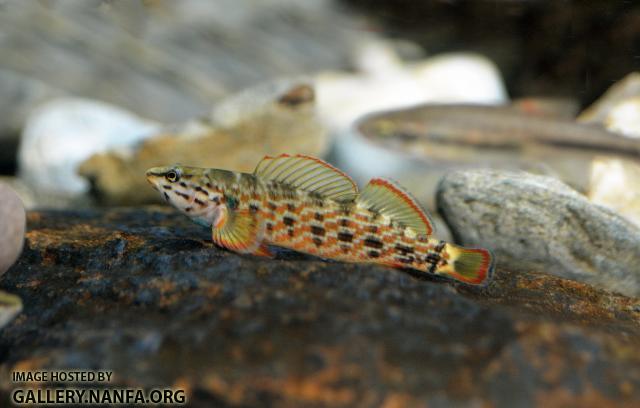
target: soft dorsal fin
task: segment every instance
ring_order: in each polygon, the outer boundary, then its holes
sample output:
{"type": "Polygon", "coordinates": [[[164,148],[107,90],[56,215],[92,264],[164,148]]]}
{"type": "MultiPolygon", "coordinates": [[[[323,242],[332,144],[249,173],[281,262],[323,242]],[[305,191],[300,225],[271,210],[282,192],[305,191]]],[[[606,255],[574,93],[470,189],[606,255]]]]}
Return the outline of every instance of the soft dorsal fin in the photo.
{"type": "Polygon", "coordinates": [[[313,192],[325,197],[342,202],[353,201],[358,193],[357,186],[353,180],[344,173],[324,161],[313,157],[302,155],[292,156],[285,154],[275,157],[265,156],[258,164],[253,174],[261,179],[276,181],[304,191],[313,192]]]}
{"type": "Polygon", "coordinates": [[[389,217],[393,220],[413,229],[418,235],[431,235],[433,231],[432,223],[428,216],[411,196],[406,192],[396,183],[380,178],[375,178],[370,180],[362,191],[357,199],[358,204],[362,207],[376,211],[389,217]]]}

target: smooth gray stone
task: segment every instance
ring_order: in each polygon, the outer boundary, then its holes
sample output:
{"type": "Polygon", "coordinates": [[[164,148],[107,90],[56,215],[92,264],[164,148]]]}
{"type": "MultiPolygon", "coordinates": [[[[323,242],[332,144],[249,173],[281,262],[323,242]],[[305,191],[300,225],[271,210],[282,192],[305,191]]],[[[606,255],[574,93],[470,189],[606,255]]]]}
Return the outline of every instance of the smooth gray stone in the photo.
{"type": "Polygon", "coordinates": [[[16,260],[22,251],[25,233],[26,216],[23,204],[17,194],[6,184],[0,182],[0,275],[7,271],[16,260]]]}
{"type": "Polygon", "coordinates": [[[449,225],[455,238],[464,245],[481,246],[494,251],[498,265],[514,271],[535,270],[589,283],[606,289],[633,296],[640,295],[640,229],[608,209],[591,203],[582,195],[556,179],[519,172],[484,170],[454,172],[444,177],[438,186],[437,201],[439,210],[449,225]]]}

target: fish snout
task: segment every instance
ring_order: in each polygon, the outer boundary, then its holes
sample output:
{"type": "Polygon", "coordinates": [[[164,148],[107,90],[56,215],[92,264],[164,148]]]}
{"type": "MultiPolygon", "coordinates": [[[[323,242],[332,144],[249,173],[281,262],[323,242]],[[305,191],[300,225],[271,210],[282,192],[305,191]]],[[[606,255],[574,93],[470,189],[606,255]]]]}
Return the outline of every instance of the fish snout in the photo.
{"type": "Polygon", "coordinates": [[[157,187],[158,182],[159,178],[163,176],[163,175],[159,168],[151,168],[146,171],[145,175],[147,180],[152,186],[157,187]]]}

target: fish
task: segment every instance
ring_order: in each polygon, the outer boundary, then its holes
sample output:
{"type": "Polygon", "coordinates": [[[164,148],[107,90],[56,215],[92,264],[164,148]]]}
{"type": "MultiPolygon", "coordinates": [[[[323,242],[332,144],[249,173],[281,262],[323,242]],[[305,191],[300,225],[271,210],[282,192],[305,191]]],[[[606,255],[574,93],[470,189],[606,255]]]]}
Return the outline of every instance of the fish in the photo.
{"type": "Polygon", "coordinates": [[[147,181],[174,207],[199,224],[211,228],[213,242],[219,246],[238,253],[269,257],[274,257],[273,247],[280,247],[326,259],[345,262],[378,264],[439,275],[467,284],[483,286],[490,282],[495,266],[494,257],[489,250],[481,248],[467,248],[436,239],[432,222],[427,214],[410,194],[394,181],[382,178],[372,178],[360,192],[354,181],[345,173],[320,159],[311,156],[282,154],[277,156],[265,156],[251,173],[176,165],[150,168],[146,173],[147,181]]]}
{"type": "Polygon", "coordinates": [[[586,192],[589,184],[588,176],[593,158],[604,155],[640,162],[640,140],[630,138],[608,131],[601,126],[582,123],[560,117],[533,115],[513,106],[491,106],[460,104],[447,105],[425,104],[396,110],[372,113],[361,117],[354,126],[355,132],[365,144],[383,148],[407,161],[411,160],[432,167],[433,174],[461,168],[487,168],[511,170],[519,170],[552,176],[561,180],[581,192],[586,192]]]}

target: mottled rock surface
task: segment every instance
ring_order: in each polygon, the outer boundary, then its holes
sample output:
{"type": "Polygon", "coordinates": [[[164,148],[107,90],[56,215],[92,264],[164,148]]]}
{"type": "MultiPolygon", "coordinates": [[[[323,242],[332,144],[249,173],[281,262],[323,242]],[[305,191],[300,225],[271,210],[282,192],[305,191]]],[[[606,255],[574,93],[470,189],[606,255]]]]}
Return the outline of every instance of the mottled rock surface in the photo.
{"type": "MultiPolygon", "coordinates": [[[[150,207],[134,209],[30,212],[26,248],[20,260],[0,281],[0,286],[23,297],[26,310],[0,333],[0,373],[37,368],[100,368],[114,370],[116,383],[139,387],[166,386],[187,389],[192,406],[451,406],[544,407],[565,406],[597,407],[634,406],[640,399],[640,301],[594,289],[587,285],[542,273],[513,273],[499,264],[493,283],[480,290],[384,267],[326,262],[305,256],[285,254],[274,260],[238,255],[213,247],[207,231],[167,208],[150,207]]],[[[0,380],[3,399],[15,385],[0,380]]]]}
{"type": "Polygon", "coordinates": [[[586,197],[554,178],[519,172],[484,170],[458,171],[446,176],[438,186],[437,200],[439,209],[458,241],[466,245],[477,245],[492,249],[501,265],[513,271],[540,270],[557,275],[578,280],[632,296],[639,296],[640,289],[640,229],[612,211],[589,202],[586,197]]]}

